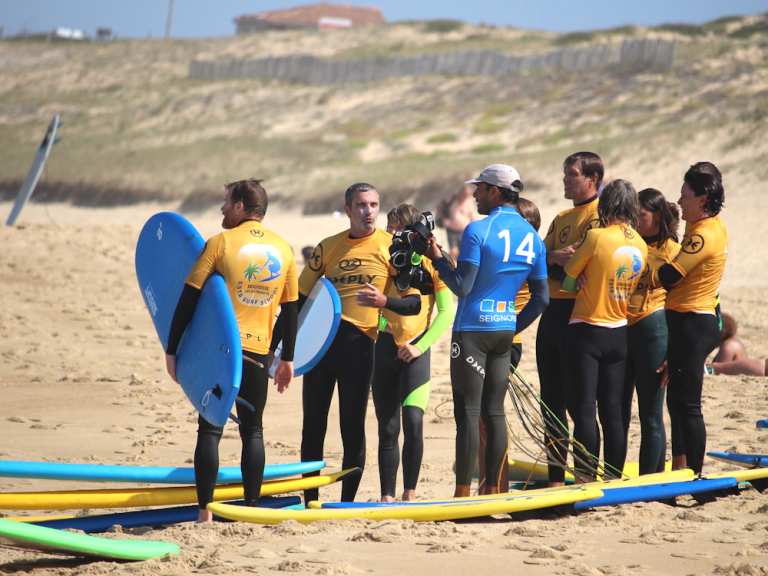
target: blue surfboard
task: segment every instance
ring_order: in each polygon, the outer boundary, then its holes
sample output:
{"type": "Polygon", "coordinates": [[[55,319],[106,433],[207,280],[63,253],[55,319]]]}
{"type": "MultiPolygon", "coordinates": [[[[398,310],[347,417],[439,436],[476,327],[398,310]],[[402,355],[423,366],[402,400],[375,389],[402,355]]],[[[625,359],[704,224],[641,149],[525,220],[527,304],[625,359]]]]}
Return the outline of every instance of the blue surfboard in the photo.
{"type": "MultiPolygon", "coordinates": [[[[298,328],[294,358],[294,376],[300,376],[312,369],[324,356],[331,344],[337,332],[341,319],[341,303],[339,295],[332,282],[325,278],[320,278],[311,291],[298,316],[298,328]]],[[[281,341],[275,353],[275,359],[270,368],[270,375],[274,376],[274,373],[279,361],[282,348],[281,341]]]]}
{"type": "MultiPolygon", "coordinates": [[[[205,282],[194,316],[181,341],[177,353],[177,377],[185,393],[194,406],[207,421],[216,426],[224,426],[235,402],[240,385],[242,368],[242,351],[239,330],[233,307],[224,279],[218,274],[214,274],[205,282]]],[[[142,295],[164,349],[166,348],[171,322],[187,276],[205,245],[204,241],[193,225],[180,215],[166,212],[151,217],[142,230],[137,245],[135,262],[137,276],[142,295]]]]}
{"type": "Polygon", "coordinates": [[[754,455],[720,452],[707,452],[707,455],[713,458],[723,461],[751,468],[758,467],[768,467],[768,455],[754,455]]]}
{"type": "MultiPolygon", "coordinates": [[[[104,465],[8,461],[0,461],[0,477],[109,482],[126,482],[160,484],[181,484],[190,485],[195,484],[194,468],[104,465]]],[[[326,465],[323,461],[272,465],[266,465],[264,473],[264,480],[273,480],[320,470],[326,465]]],[[[242,483],[241,467],[225,467],[219,469],[216,484],[242,483]]]]}
{"type": "Polygon", "coordinates": [[[758,420],[756,423],[756,427],[759,428],[763,429],[768,428],[768,419],[764,419],[762,420],[758,420]]]}
{"type": "Polygon", "coordinates": [[[578,510],[607,506],[613,506],[630,503],[655,501],[679,496],[696,494],[725,489],[737,486],[738,482],[735,478],[717,478],[715,479],[700,479],[689,481],[657,484],[641,486],[617,488],[604,491],[604,497],[575,503],[574,508],[578,510]]]}
{"type": "MultiPolygon", "coordinates": [[[[120,513],[82,516],[71,518],[34,522],[34,525],[63,530],[68,529],[75,529],[90,533],[106,532],[111,526],[119,525],[124,528],[131,528],[175,524],[196,521],[200,510],[198,505],[185,506],[120,513]]],[[[285,497],[268,497],[260,498],[257,506],[267,508],[283,508],[289,506],[299,505],[301,500],[300,496],[289,496],[285,497]]],[[[214,520],[229,521],[215,516],[214,520]]],[[[230,504],[242,505],[242,500],[230,504]]]]}

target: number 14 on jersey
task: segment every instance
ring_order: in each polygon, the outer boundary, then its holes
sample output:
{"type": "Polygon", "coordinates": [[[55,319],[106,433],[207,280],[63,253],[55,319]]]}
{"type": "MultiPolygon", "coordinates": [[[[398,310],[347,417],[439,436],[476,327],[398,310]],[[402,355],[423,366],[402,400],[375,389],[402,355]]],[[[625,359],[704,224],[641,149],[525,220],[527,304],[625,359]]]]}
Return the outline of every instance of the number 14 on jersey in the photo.
{"type": "MultiPolygon", "coordinates": [[[[534,251],[534,242],[533,233],[529,232],[517,248],[515,252],[516,255],[525,257],[528,264],[532,264],[533,260],[536,255],[534,251]]],[[[510,237],[509,230],[504,230],[498,234],[498,237],[504,239],[505,243],[505,248],[503,262],[508,262],[510,254],[510,237]]]]}

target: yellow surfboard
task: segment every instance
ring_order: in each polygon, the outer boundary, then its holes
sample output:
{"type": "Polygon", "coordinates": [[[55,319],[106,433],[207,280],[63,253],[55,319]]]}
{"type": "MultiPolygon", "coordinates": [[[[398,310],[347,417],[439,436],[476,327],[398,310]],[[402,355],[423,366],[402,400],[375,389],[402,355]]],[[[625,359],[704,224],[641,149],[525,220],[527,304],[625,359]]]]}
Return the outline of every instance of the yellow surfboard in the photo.
{"type": "MultiPolygon", "coordinates": [[[[177,505],[197,502],[196,488],[191,487],[117,489],[47,492],[25,492],[0,494],[0,509],[11,510],[53,510],[95,508],[114,508],[177,505]]],[[[359,469],[355,468],[333,474],[285,480],[266,482],[262,485],[261,496],[267,496],[316,488],[334,483],[359,469]]],[[[233,500],[243,498],[243,484],[220,485],[214,490],[214,501],[233,500]]]]}
{"type": "MultiPolygon", "coordinates": [[[[599,481],[586,484],[574,484],[560,487],[533,489],[499,494],[476,496],[458,500],[486,501],[506,498],[519,495],[543,495],[555,493],[568,493],[591,490],[606,490],[614,488],[635,487],[670,482],[692,480],[695,475],[691,469],[682,469],[674,471],[659,473],[630,478],[618,479],[605,482],[599,481]]],[[[430,505],[442,505],[452,498],[446,498],[419,500],[417,504],[430,505]]],[[[314,501],[307,504],[310,509],[322,509],[323,501],[314,501]]],[[[734,476],[734,474],[724,473],[726,475],[734,476]]]]}
{"type": "Polygon", "coordinates": [[[277,524],[291,519],[303,524],[322,520],[363,518],[378,521],[393,519],[408,519],[418,522],[452,520],[499,514],[525,511],[578,502],[604,496],[602,491],[593,489],[538,495],[520,493],[490,500],[478,501],[472,498],[466,499],[459,498],[441,505],[409,506],[368,508],[328,509],[308,509],[304,510],[255,508],[236,506],[214,502],[208,505],[207,509],[215,514],[228,519],[263,524],[277,524]]]}
{"type": "MultiPolygon", "coordinates": [[[[535,463],[509,458],[510,474],[510,480],[515,481],[547,481],[548,475],[548,468],[546,464],[540,463],[535,463]]],[[[629,477],[635,477],[639,476],[639,462],[627,462],[624,467],[623,474],[629,477]]],[[[571,473],[566,471],[565,474],[566,481],[573,481],[574,477],[571,473]]],[[[671,462],[667,462],[665,466],[665,471],[672,471],[672,466],[671,462]]]]}

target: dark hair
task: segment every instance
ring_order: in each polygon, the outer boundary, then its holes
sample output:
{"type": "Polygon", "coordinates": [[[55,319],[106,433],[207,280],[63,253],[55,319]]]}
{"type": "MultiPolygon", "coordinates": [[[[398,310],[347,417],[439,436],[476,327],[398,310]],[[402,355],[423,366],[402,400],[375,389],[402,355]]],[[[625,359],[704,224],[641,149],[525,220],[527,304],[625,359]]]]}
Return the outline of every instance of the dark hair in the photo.
{"type": "Polygon", "coordinates": [[[583,176],[589,178],[597,174],[596,188],[599,188],[604,176],[604,167],[601,159],[597,154],[590,152],[576,152],[565,159],[563,166],[565,168],[570,167],[579,161],[580,165],[580,169],[583,176]]]}
{"type": "Polygon", "coordinates": [[[418,221],[421,214],[415,206],[408,204],[401,204],[396,206],[389,211],[387,215],[387,220],[393,220],[403,226],[411,225],[418,221]]]}
{"type": "Polygon", "coordinates": [[[230,197],[233,203],[242,202],[244,206],[244,213],[249,216],[257,216],[261,218],[265,216],[268,205],[268,199],[266,191],[261,184],[264,180],[248,179],[225,184],[225,189],[230,192],[230,197]]]}
{"type": "Polygon", "coordinates": [[[737,333],[738,327],[736,320],[730,315],[726,313],[721,313],[722,325],[720,336],[720,343],[730,338],[735,337],[737,333]]]}
{"type": "Polygon", "coordinates": [[[365,183],[355,183],[348,188],[345,193],[345,204],[351,208],[355,193],[361,192],[376,191],[375,187],[369,184],[365,183]]]}
{"type": "Polygon", "coordinates": [[[611,220],[616,220],[632,228],[636,228],[639,215],[639,207],[637,194],[631,182],[620,179],[615,179],[606,185],[598,201],[598,211],[600,226],[605,227],[611,224],[611,220]]]}
{"type": "Polygon", "coordinates": [[[537,231],[538,231],[541,225],[541,215],[536,205],[532,202],[524,198],[520,197],[514,205],[518,213],[537,231]]]}
{"type": "Polygon", "coordinates": [[[519,197],[519,193],[523,191],[523,183],[519,180],[515,180],[512,184],[512,189],[504,188],[496,185],[500,193],[500,198],[502,203],[514,205],[517,201],[519,197]]]}
{"type": "Polygon", "coordinates": [[[648,188],[638,192],[638,198],[639,206],[649,212],[654,213],[660,213],[659,230],[660,239],[657,245],[662,248],[668,239],[678,242],[679,211],[677,206],[673,203],[668,202],[661,192],[652,188],[648,188]]]}
{"type": "Polygon", "coordinates": [[[306,261],[311,257],[314,250],[314,246],[309,245],[302,248],[301,251],[303,259],[306,261]]]}
{"type": "Polygon", "coordinates": [[[722,182],[722,175],[718,168],[713,164],[709,162],[700,162],[691,166],[684,176],[684,181],[691,189],[697,197],[705,195],[707,198],[703,209],[711,216],[718,215],[724,206],[724,190],[722,182]]]}

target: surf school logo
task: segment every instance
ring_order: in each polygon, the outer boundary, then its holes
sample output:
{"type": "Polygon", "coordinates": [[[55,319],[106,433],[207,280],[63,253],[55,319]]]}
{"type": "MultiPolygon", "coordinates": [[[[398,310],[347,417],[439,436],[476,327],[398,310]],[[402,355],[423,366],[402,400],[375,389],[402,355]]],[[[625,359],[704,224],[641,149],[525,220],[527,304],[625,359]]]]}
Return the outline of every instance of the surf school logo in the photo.
{"type": "Polygon", "coordinates": [[[561,243],[561,244],[565,244],[567,242],[571,227],[570,226],[566,226],[560,233],[559,235],[559,239],[561,243]]]}
{"type": "Polygon", "coordinates": [[[352,258],[350,259],[345,259],[340,262],[339,267],[342,270],[347,271],[351,271],[358,268],[363,264],[359,258],[352,258]]]}
{"type": "Polygon", "coordinates": [[[599,220],[599,219],[595,218],[597,219],[593,219],[588,222],[586,228],[585,226],[585,231],[591,230],[600,227],[599,220]]]}
{"type": "Polygon", "coordinates": [[[457,358],[460,354],[460,347],[458,343],[454,342],[453,342],[451,346],[451,357],[453,358],[457,358]]]}
{"type": "Polygon", "coordinates": [[[699,252],[703,249],[705,243],[703,238],[700,234],[695,234],[685,239],[682,245],[681,250],[687,254],[695,254],[699,252]]]}
{"type": "Polygon", "coordinates": [[[251,231],[250,229],[250,234],[255,237],[260,238],[264,236],[264,232],[261,230],[256,229],[252,229],[251,231]]]}
{"type": "Polygon", "coordinates": [[[322,267],[323,257],[323,248],[322,244],[318,244],[308,262],[308,266],[312,271],[316,272],[320,271],[322,267]]]}
{"type": "Polygon", "coordinates": [[[644,269],[645,263],[641,251],[637,248],[633,246],[624,246],[617,249],[614,253],[612,261],[613,263],[613,272],[609,281],[609,293],[615,300],[626,301],[634,290],[637,284],[640,275],[644,269]]]}
{"type": "Polygon", "coordinates": [[[278,249],[270,245],[260,244],[249,244],[242,247],[238,254],[237,261],[242,270],[242,280],[237,283],[236,290],[236,297],[240,303],[249,306],[265,307],[272,303],[278,293],[279,287],[274,281],[282,276],[282,258],[278,249]]]}

